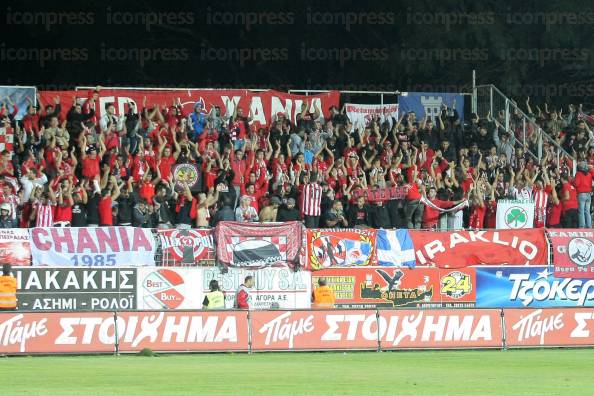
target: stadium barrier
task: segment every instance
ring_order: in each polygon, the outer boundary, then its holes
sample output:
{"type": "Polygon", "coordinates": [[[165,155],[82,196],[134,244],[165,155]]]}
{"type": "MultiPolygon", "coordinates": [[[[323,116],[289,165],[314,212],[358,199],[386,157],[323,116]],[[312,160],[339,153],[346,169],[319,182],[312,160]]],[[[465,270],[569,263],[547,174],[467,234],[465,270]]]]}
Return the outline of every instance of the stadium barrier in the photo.
{"type": "Polygon", "coordinates": [[[16,266],[70,266],[74,267],[211,266],[216,263],[232,267],[256,269],[272,266],[281,266],[314,271],[335,267],[385,266],[396,267],[432,266],[442,268],[462,268],[475,265],[521,265],[540,266],[555,262],[555,275],[562,277],[594,277],[594,229],[505,229],[442,231],[379,229],[304,229],[299,222],[262,224],[250,223],[222,222],[214,229],[162,230],[118,226],[114,227],[0,229],[0,261],[9,262],[16,266]]]}
{"type": "Polygon", "coordinates": [[[23,313],[15,312],[0,312],[0,354],[12,355],[31,354],[133,353],[148,348],[160,352],[249,352],[274,351],[372,350],[379,351],[410,349],[460,349],[593,346],[594,342],[594,310],[580,308],[558,309],[459,309],[437,310],[380,310],[256,311],[144,311],[23,313]]]}

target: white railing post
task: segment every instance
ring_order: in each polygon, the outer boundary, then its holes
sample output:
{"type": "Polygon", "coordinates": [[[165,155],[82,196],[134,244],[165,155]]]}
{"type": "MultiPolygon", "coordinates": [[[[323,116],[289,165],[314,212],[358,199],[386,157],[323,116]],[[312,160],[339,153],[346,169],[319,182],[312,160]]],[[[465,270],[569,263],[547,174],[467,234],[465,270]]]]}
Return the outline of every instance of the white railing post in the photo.
{"type": "Polygon", "coordinates": [[[472,72],[472,91],[471,108],[471,112],[477,114],[478,114],[477,109],[477,97],[476,76],[476,72],[474,69],[472,72]]]}
{"type": "Polygon", "coordinates": [[[492,116],[494,116],[493,109],[493,91],[494,87],[491,85],[489,90],[490,98],[490,104],[489,111],[492,116]]]}
{"type": "Polygon", "coordinates": [[[505,128],[506,132],[509,132],[510,130],[510,124],[509,101],[506,96],[505,101],[505,128]]]}

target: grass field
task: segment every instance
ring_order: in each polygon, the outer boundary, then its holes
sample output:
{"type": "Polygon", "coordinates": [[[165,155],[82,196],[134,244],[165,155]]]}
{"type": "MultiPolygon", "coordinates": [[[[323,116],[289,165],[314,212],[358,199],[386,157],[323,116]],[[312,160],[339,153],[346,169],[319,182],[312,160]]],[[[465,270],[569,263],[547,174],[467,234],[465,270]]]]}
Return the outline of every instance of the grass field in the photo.
{"type": "Polygon", "coordinates": [[[120,356],[0,357],[0,395],[111,395],[252,395],[416,395],[590,395],[594,395],[594,350],[554,350],[476,351],[445,351],[321,353],[207,354],[163,355],[156,357],[120,356]]]}

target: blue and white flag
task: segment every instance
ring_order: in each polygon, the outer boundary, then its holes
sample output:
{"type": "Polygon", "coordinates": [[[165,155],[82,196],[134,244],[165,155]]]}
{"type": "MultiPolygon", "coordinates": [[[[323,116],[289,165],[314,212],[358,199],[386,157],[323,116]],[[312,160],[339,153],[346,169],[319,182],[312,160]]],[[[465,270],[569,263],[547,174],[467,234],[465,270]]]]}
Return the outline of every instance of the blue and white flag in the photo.
{"type": "Polygon", "coordinates": [[[400,114],[411,111],[415,112],[417,119],[423,119],[427,113],[433,120],[441,114],[441,105],[443,104],[452,109],[455,100],[455,107],[462,122],[464,119],[464,96],[458,93],[445,93],[423,92],[402,92],[398,99],[399,103],[399,108],[400,114]]]}
{"type": "Polygon", "coordinates": [[[415,252],[412,239],[407,229],[392,230],[380,229],[377,233],[377,254],[379,266],[399,266],[415,267],[416,263],[415,252]]]}

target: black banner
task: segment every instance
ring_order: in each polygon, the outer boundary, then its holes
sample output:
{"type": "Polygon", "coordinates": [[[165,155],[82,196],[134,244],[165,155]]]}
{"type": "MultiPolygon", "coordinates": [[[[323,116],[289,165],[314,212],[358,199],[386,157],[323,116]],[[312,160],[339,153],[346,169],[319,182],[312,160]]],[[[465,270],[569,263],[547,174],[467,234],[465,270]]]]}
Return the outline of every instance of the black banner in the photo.
{"type": "Polygon", "coordinates": [[[13,267],[12,271],[17,279],[18,290],[17,294],[19,310],[45,311],[64,310],[87,310],[102,311],[118,309],[137,309],[136,295],[137,275],[135,268],[108,268],[104,269],[88,268],[51,268],[13,267]]]}

